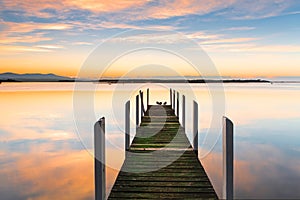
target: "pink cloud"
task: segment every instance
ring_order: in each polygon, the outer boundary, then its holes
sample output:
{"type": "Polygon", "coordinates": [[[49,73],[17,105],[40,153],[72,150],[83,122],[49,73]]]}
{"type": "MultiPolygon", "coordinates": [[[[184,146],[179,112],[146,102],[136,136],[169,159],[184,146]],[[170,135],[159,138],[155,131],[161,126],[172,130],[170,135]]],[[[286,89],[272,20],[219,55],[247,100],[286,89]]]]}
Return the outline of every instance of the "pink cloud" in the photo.
{"type": "Polygon", "coordinates": [[[90,10],[96,12],[113,12],[122,10],[134,7],[143,6],[148,1],[142,1],[122,0],[116,1],[108,0],[64,0],[64,5],[65,5],[69,7],[76,7],[82,9],[90,10]]]}
{"type": "Polygon", "coordinates": [[[166,0],[162,1],[161,5],[156,7],[151,7],[146,10],[147,15],[144,15],[148,18],[158,18],[160,19],[167,18],[175,16],[182,16],[192,14],[200,14],[200,15],[208,13],[216,10],[222,8],[226,7],[233,4],[236,0],[208,0],[204,1],[192,0],[179,0],[171,1],[166,0]]]}

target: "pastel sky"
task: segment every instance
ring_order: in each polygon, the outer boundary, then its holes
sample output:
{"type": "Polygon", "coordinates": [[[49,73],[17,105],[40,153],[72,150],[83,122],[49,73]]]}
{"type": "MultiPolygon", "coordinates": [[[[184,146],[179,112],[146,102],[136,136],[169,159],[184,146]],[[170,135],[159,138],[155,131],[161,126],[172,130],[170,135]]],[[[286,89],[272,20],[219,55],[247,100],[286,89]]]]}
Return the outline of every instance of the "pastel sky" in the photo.
{"type": "MultiPolygon", "coordinates": [[[[159,1],[155,0],[136,1],[130,0],[39,0],[0,0],[0,72],[31,73],[54,73],[59,75],[76,76],[87,56],[98,44],[111,37],[127,30],[154,29],[173,31],[181,33],[201,46],[213,61],[220,74],[224,76],[249,77],[268,76],[300,76],[300,0],[163,0],[159,1]]],[[[121,68],[126,66],[119,63],[121,68]]]]}

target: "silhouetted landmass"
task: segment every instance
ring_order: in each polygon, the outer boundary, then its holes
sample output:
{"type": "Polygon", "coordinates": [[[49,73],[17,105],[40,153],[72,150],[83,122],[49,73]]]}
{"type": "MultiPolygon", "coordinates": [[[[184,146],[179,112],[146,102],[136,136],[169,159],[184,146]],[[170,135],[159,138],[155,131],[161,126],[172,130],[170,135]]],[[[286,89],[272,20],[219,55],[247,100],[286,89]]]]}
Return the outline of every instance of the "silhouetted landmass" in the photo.
{"type": "Polygon", "coordinates": [[[59,76],[51,73],[49,74],[32,73],[30,74],[19,74],[13,73],[7,72],[9,73],[4,73],[0,74],[0,82],[51,82],[70,81],[75,81],[75,79],[69,77],[59,76]]]}
{"type": "Polygon", "coordinates": [[[144,78],[132,79],[123,79],[125,78],[119,79],[107,78],[98,80],[88,79],[77,79],[63,76],[59,76],[54,74],[41,74],[37,73],[31,74],[22,74],[7,73],[0,74],[0,83],[3,82],[83,82],[106,83],[110,84],[123,83],[272,83],[268,80],[256,79],[225,79],[221,80],[215,79],[201,79],[190,78],[183,79],[175,78],[152,78],[142,79],[144,78]]]}
{"type": "Polygon", "coordinates": [[[201,79],[185,79],[187,80],[181,79],[103,79],[99,80],[99,83],[107,83],[111,84],[122,83],[269,83],[271,82],[267,80],[255,79],[231,79],[221,80],[201,79]]]}

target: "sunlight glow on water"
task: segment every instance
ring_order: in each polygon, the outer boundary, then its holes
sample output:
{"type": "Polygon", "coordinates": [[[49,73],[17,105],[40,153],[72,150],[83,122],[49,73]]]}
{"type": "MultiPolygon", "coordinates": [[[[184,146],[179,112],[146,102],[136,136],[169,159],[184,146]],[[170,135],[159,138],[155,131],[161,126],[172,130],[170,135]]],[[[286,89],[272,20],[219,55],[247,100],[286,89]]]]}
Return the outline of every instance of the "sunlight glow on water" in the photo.
{"type": "MultiPolygon", "coordinates": [[[[84,141],[79,140],[73,118],[73,83],[1,83],[0,88],[0,105],[1,109],[0,132],[0,194],[3,199],[94,199],[93,150],[93,125],[98,118],[105,116],[107,120],[106,128],[107,146],[107,192],[111,188],[124,159],[124,103],[131,98],[131,108],[134,108],[135,96],[141,86],[137,84],[114,85],[100,84],[95,93],[95,118],[86,118],[84,114],[85,106],[81,107],[84,133],[80,134],[84,141]]],[[[235,124],[235,189],[235,198],[300,198],[300,192],[297,187],[300,180],[300,112],[300,84],[225,84],[226,105],[226,114],[235,124]]],[[[193,86],[200,108],[199,120],[200,136],[200,158],[207,150],[205,144],[201,143],[210,128],[211,134],[219,134],[221,130],[221,117],[219,127],[210,127],[212,112],[211,98],[205,86],[198,84],[193,86]]],[[[222,176],[221,137],[211,152],[201,160],[219,196],[221,196],[222,176]]],[[[169,89],[158,86],[151,88],[149,84],[150,90],[150,102],[154,104],[156,100],[169,101],[169,89]]],[[[192,95],[185,88],[177,85],[179,91],[187,96],[187,122],[191,121],[191,108],[192,95]]],[[[83,83],[82,95],[89,91],[89,83],[83,83]]],[[[135,114],[132,110],[131,130],[134,134],[135,114]]],[[[190,140],[192,124],[187,123],[187,133],[190,140]]],[[[216,85],[215,90],[221,89],[216,85]]]]}

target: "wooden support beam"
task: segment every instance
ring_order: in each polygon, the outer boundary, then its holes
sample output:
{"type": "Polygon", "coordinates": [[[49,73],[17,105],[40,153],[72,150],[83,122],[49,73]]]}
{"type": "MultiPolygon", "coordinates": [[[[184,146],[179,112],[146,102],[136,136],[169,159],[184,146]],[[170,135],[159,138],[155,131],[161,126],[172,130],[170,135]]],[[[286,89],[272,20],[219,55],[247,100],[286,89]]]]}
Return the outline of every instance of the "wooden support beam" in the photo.
{"type": "Polygon", "coordinates": [[[222,139],[223,147],[223,198],[226,199],[233,199],[233,162],[234,158],[233,149],[233,124],[231,120],[225,117],[223,117],[223,141],[222,139]]]}
{"type": "Polygon", "coordinates": [[[173,90],[173,107],[172,107],[175,113],[175,90],[173,90]]]}
{"type": "Polygon", "coordinates": [[[150,92],[149,94],[149,88],[147,88],[147,111],[149,107],[149,96],[150,92]]]}
{"type": "Polygon", "coordinates": [[[185,122],[185,95],[182,95],[182,126],[185,130],[185,125],[186,127],[185,122]]]}
{"type": "Polygon", "coordinates": [[[177,116],[179,119],[179,92],[177,92],[177,108],[176,106],[177,112],[177,116]]]}
{"type": "Polygon", "coordinates": [[[105,157],[105,119],[104,117],[99,120],[99,121],[95,123],[94,128],[94,153],[95,159],[94,157],[95,183],[95,199],[98,200],[102,200],[106,199],[106,182],[105,157]]]}
{"type": "Polygon", "coordinates": [[[142,118],[145,112],[146,112],[144,107],[144,103],[143,92],[141,90],[139,91],[141,102],[141,118],[142,118]]]}
{"type": "Polygon", "coordinates": [[[196,101],[194,101],[193,104],[193,144],[194,152],[195,152],[197,156],[198,154],[198,105],[196,101]]]}
{"type": "Polygon", "coordinates": [[[137,95],[136,98],[136,127],[140,126],[139,125],[139,95],[137,95]]]}
{"type": "Polygon", "coordinates": [[[170,102],[171,108],[173,108],[172,99],[172,89],[170,87],[170,102]]]}
{"type": "Polygon", "coordinates": [[[130,101],[127,101],[125,105],[125,151],[128,151],[130,146],[130,101]]]}

